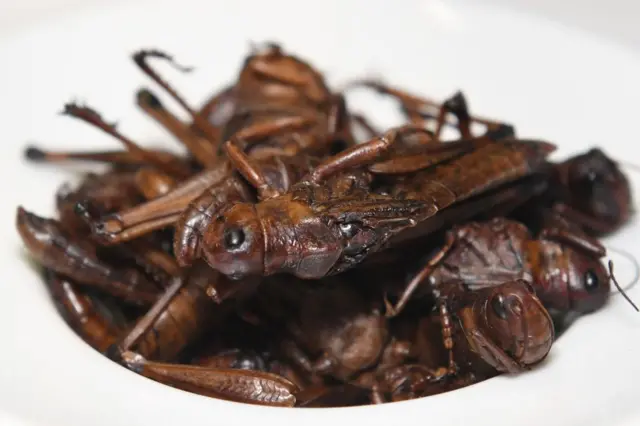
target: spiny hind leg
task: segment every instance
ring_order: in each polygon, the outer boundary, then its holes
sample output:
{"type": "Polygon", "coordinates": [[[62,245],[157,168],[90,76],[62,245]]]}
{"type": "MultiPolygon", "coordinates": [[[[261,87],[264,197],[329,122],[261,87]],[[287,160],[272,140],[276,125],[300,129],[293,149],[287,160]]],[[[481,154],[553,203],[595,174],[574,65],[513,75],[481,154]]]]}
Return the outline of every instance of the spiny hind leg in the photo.
{"type": "Polygon", "coordinates": [[[165,363],[150,361],[137,354],[126,351],[123,355],[123,362],[131,370],[153,380],[187,391],[210,397],[258,405],[292,407],[296,404],[296,394],[300,391],[297,386],[283,377],[272,373],[248,370],[223,368],[211,368],[199,366],[165,363]]]}

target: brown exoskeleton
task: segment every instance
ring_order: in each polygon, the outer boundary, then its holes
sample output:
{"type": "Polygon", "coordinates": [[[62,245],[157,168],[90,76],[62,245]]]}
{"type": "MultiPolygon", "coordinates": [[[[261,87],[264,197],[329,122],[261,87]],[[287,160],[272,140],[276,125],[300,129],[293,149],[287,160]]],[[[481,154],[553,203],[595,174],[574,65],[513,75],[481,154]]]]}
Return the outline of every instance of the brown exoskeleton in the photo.
{"type": "Polygon", "coordinates": [[[70,277],[79,284],[93,286],[131,303],[145,305],[149,305],[156,301],[160,293],[160,288],[135,269],[117,269],[99,258],[96,252],[96,247],[91,242],[67,232],[59,221],[42,218],[19,207],[17,211],[16,223],[18,231],[25,245],[31,254],[41,265],[64,276],[70,277]]]}
{"type": "MultiPolygon", "coordinates": [[[[82,239],[90,238],[90,229],[87,222],[92,214],[108,214],[125,206],[137,204],[145,199],[153,198],[164,191],[169,184],[165,175],[156,173],[150,168],[139,168],[135,172],[123,171],[116,168],[105,173],[97,175],[89,174],[79,187],[73,191],[65,183],[56,194],[57,209],[59,216],[59,223],[66,231],[82,239]]],[[[148,274],[161,284],[166,282],[167,277],[177,274],[178,266],[170,252],[171,246],[170,236],[157,232],[142,239],[120,245],[114,248],[99,248],[103,253],[115,252],[124,257],[131,259],[148,274]]]]}
{"type": "Polygon", "coordinates": [[[539,212],[541,207],[553,210],[554,214],[562,217],[572,223],[579,226],[590,235],[601,236],[613,232],[628,222],[633,211],[633,202],[629,180],[617,163],[607,156],[601,149],[593,148],[588,151],[570,158],[555,165],[551,172],[549,190],[542,196],[537,198],[521,208],[516,217],[520,218],[528,224],[540,225],[538,219],[543,216],[539,212]]]}
{"type": "MultiPolygon", "coordinates": [[[[591,235],[599,236],[613,232],[628,221],[633,209],[633,202],[629,182],[618,163],[606,155],[601,149],[595,148],[556,164],[550,170],[550,180],[549,189],[543,197],[537,198],[522,208],[522,217],[532,221],[531,211],[538,211],[541,206],[552,207],[554,211],[574,223],[578,224],[591,235]]],[[[445,117],[449,113],[455,117],[455,124],[463,138],[472,137],[471,124],[475,122],[484,125],[487,129],[487,135],[492,138],[515,137],[515,130],[511,126],[483,118],[474,117],[470,115],[464,95],[460,91],[440,105],[433,101],[372,80],[359,80],[350,84],[351,87],[367,87],[395,98],[399,101],[406,116],[414,124],[426,126],[429,118],[435,118],[434,138],[438,139],[445,124],[453,124],[445,117]]]]}
{"type": "MultiPolygon", "coordinates": [[[[149,238],[145,241],[140,240],[122,244],[111,248],[96,247],[83,233],[74,234],[67,231],[68,223],[39,217],[22,209],[18,209],[18,229],[28,249],[39,262],[65,276],[71,277],[82,286],[95,286],[126,301],[138,304],[150,305],[155,302],[150,312],[119,338],[120,342],[109,350],[110,355],[117,359],[124,350],[134,350],[141,355],[157,360],[173,360],[187,346],[192,343],[214,323],[232,311],[233,303],[227,303],[224,307],[215,305],[232,296],[241,299],[237,290],[250,289],[251,285],[245,282],[245,286],[225,285],[225,279],[206,265],[194,266],[187,274],[185,288],[181,289],[182,279],[177,287],[169,287],[161,298],[162,284],[170,277],[180,276],[180,272],[170,256],[161,247],[165,241],[160,238],[149,238]],[[128,258],[144,269],[146,275],[161,276],[162,282],[151,283],[138,269],[115,267],[111,261],[107,262],[105,253],[97,253],[98,249],[119,255],[116,260],[122,263],[122,257],[128,258]]],[[[82,323],[84,313],[72,311],[68,314],[75,319],[70,323],[82,323]]]]}
{"type": "MultiPolygon", "coordinates": [[[[303,406],[338,406],[361,405],[372,402],[377,403],[382,402],[388,390],[397,394],[403,391],[393,384],[406,383],[416,378],[415,386],[418,380],[434,384],[441,383],[446,373],[446,368],[432,369],[426,366],[416,365],[418,355],[415,340],[417,326],[415,318],[403,318],[400,322],[396,321],[389,326],[390,337],[386,342],[377,362],[371,367],[357,371],[355,376],[351,375],[348,383],[332,384],[313,384],[303,389],[298,395],[299,404],[303,406]]],[[[363,278],[360,274],[356,273],[356,277],[363,278]]]]}
{"type": "Polygon", "coordinates": [[[123,355],[124,363],[132,370],[154,380],[188,391],[215,398],[261,405],[294,407],[296,400],[297,386],[281,376],[272,373],[228,368],[214,368],[191,365],[184,365],[154,362],[146,360],[140,356],[126,351],[123,355]]]}
{"type": "Polygon", "coordinates": [[[554,334],[554,327],[550,316],[526,281],[516,280],[492,287],[469,291],[461,285],[446,286],[438,296],[439,300],[445,300],[448,309],[444,323],[448,326],[442,329],[443,311],[436,309],[430,315],[415,319],[415,315],[396,319],[409,326],[409,336],[398,336],[392,356],[387,349],[385,355],[375,369],[359,376],[354,382],[371,390],[372,403],[379,403],[416,398],[444,392],[484,380],[501,373],[515,374],[531,368],[546,357],[552,345],[554,334]]]}
{"type": "Polygon", "coordinates": [[[199,356],[190,363],[198,365],[217,368],[231,368],[263,371],[267,371],[268,360],[261,354],[255,351],[249,350],[244,350],[236,348],[219,351],[199,356]]]}
{"type": "Polygon", "coordinates": [[[127,322],[123,315],[114,310],[113,304],[106,309],[102,308],[99,300],[83,292],[81,287],[49,270],[45,270],[45,281],[54,302],[58,310],[69,325],[82,339],[99,352],[103,352],[116,342],[118,334],[122,333],[126,328],[127,322]]]}
{"type": "Polygon", "coordinates": [[[132,207],[147,199],[153,198],[165,192],[173,183],[167,180],[167,176],[157,172],[151,168],[144,167],[133,170],[122,170],[116,167],[104,173],[98,174],[90,173],[84,176],[82,183],[74,189],[68,184],[63,184],[56,194],[56,206],[60,221],[67,231],[77,233],[83,236],[89,236],[91,231],[86,219],[78,211],[78,206],[95,214],[108,214],[124,208],[132,207]]]}
{"type": "Polygon", "coordinates": [[[242,327],[235,327],[227,321],[223,330],[218,329],[208,335],[203,336],[202,342],[211,342],[203,348],[198,348],[196,356],[191,359],[189,363],[213,368],[230,368],[254,371],[261,371],[273,373],[286,378],[293,383],[300,389],[307,387],[310,383],[307,377],[301,374],[288,362],[281,357],[277,357],[273,350],[275,341],[273,334],[261,327],[248,326],[242,327]],[[231,338],[220,339],[221,335],[225,337],[230,334],[231,338]]]}
{"type": "Polygon", "coordinates": [[[138,204],[142,199],[136,180],[136,172],[122,171],[115,169],[102,174],[87,174],[80,185],[74,189],[68,184],[61,185],[56,194],[56,206],[60,221],[68,231],[86,235],[90,233],[90,229],[86,223],[76,212],[76,204],[81,201],[85,202],[91,209],[101,212],[109,212],[138,204]]]}
{"type": "Polygon", "coordinates": [[[197,272],[191,274],[186,285],[182,285],[180,277],[171,286],[160,301],[136,324],[119,343],[110,348],[110,355],[133,371],[152,379],[178,388],[203,395],[217,398],[262,405],[283,406],[293,406],[296,401],[295,395],[299,388],[289,380],[277,374],[256,370],[237,369],[232,366],[217,366],[176,364],[151,360],[149,356],[160,360],[173,358],[186,346],[201,337],[209,328],[231,312],[242,297],[237,296],[225,302],[221,301],[216,310],[211,305],[211,298],[229,299],[229,294],[223,294],[228,287],[216,281],[217,274],[208,268],[199,268],[197,272]]]}
{"type": "Polygon", "coordinates": [[[504,373],[515,374],[529,369],[543,360],[550,351],[555,335],[554,325],[550,315],[527,281],[519,279],[490,287],[468,290],[463,283],[441,286],[443,292],[437,297],[447,302],[438,305],[437,317],[426,318],[420,325],[418,335],[418,343],[421,360],[425,365],[442,365],[449,358],[449,372],[456,371],[471,373],[477,378],[489,378],[499,372],[504,373]],[[442,346],[433,346],[434,334],[446,343],[442,346]]]}
{"type": "MultiPolygon", "coordinates": [[[[308,156],[323,156],[340,150],[353,143],[343,98],[330,92],[321,75],[310,66],[294,56],[284,54],[278,46],[270,45],[266,49],[247,58],[236,84],[207,106],[206,110],[215,110],[217,103],[229,102],[233,110],[222,124],[215,129],[216,136],[215,145],[227,140],[234,140],[234,147],[227,151],[229,159],[236,167],[239,160],[232,154],[242,150],[264,168],[265,181],[257,183],[285,190],[317,162],[308,156]]],[[[173,224],[176,230],[175,251],[178,262],[185,267],[199,257],[201,233],[220,208],[228,203],[240,200],[254,201],[253,191],[238,174],[234,173],[228,161],[219,161],[180,185],[167,195],[151,202],[103,218],[94,224],[94,232],[104,243],[113,244],[135,238],[152,230],[173,224]]],[[[149,111],[162,108],[158,100],[148,94],[144,96],[149,111]]],[[[139,64],[145,64],[144,59],[147,55],[168,58],[159,52],[141,52],[137,60],[139,64]]],[[[147,73],[154,74],[147,65],[143,66],[147,73]]],[[[253,185],[256,179],[248,178],[253,185]]]]}
{"type": "MultiPolygon", "coordinates": [[[[302,278],[317,278],[341,272],[356,265],[373,252],[383,249],[389,240],[404,231],[414,239],[421,235],[420,229],[438,216],[438,212],[464,200],[505,185],[536,172],[546,164],[545,159],[555,146],[544,142],[515,140],[483,143],[478,148],[447,163],[418,172],[403,180],[388,193],[376,193],[371,190],[373,176],[369,171],[356,168],[382,160],[397,140],[407,135],[426,131],[413,125],[390,130],[382,136],[351,148],[325,161],[284,195],[271,188],[273,195],[256,204],[236,203],[225,209],[205,231],[202,245],[203,257],[214,268],[229,276],[270,275],[279,272],[290,273],[302,278]]],[[[260,175],[260,169],[250,168],[242,173],[260,175]]]]}
{"type": "MultiPolygon", "coordinates": [[[[165,296],[171,295],[171,302],[166,310],[158,313],[151,310],[131,331],[125,331],[123,324],[115,322],[112,317],[97,311],[94,302],[77,287],[49,272],[48,283],[55,300],[70,325],[94,348],[111,356],[132,370],[155,380],[189,391],[218,398],[264,405],[293,406],[298,387],[289,380],[278,374],[250,369],[239,369],[234,365],[203,365],[199,366],[172,364],[149,360],[141,354],[160,360],[173,358],[185,346],[194,341],[216,323],[216,317],[224,316],[234,308],[234,304],[219,305],[219,310],[211,309],[212,287],[222,294],[224,285],[216,282],[210,268],[200,268],[198,273],[192,273],[184,287],[173,285],[165,296]],[[150,329],[144,331],[141,327],[145,320],[150,320],[150,329]],[[206,276],[201,275],[203,271],[208,272],[206,276]]],[[[287,372],[282,366],[274,363],[271,370],[277,373],[287,372]]]]}
{"type": "Polygon", "coordinates": [[[267,318],[269,323],[281,324],[278,328],[284,330],[281,337],[283,342],[281,346],[282,354],[307,375],[329,376],[341,381],[347,381],[356,374],[375,365],[379,359],[388,341],[387,323],[379,308],[371,304],[358,290],[356,283],[345,282],[341,277],[332,277],[316,283],[308,283],[293,277],[279,276],[271,278],[264,283],[257,297],[257,310],[260,317],[267,318]]]}
{"type": "Polygon", "coordinates": [[[268,372],[283,377],[288,380],[300,389],[306,385],[306,381],[287,362],[283,362],[279,360],[270,358],[251,350],[230,349],[198,359],[192,364],[213,368],[222,368],[268,372]]]}
{"type": "MultiPolygon", "coordinates": [[[[43,224],[43,219],[31,214],[22,215],[22,217],[32,219],[22,221],[21,235],[24,237],[30,234],[42,236],[48,234],[49,244],[61,244],[50,253],[68,248],[67,261],[69,256],[86,256],[88,260],[98,256],[107,269],[109,263],[120,262],[123,258],[130,259],[152,276],[162,286],[163,278],[176,272],[177,266],[172,257],[160,247],[152,247],[148,244],[161,240],[161,235],[151,235],[147,238],[111,249],[104,249],[97,247],[88,239],[90,232],[86,218],[88,211],[105,214],[126,206],[134,205],[162,190],[166,182],[148,169],[139,169],[132,171],[116,167],[106,172],[99,174],[88,174],[78,188],[73,190],[66,184],[61,187],[56,195],[56,201],[59,217],[58,221],[50,221],[46,227],[39,230],[37,223],[43,224]],[[80,199],[83,204],[77,204],[80,199]],[[115,253],[117,259],[112,259],[115,253]]],[[[28,243],[30,249],[39,250],[28,243]]],[[[58,264],[53,270],[64,267],[58,264]]],[[[44,239],[37,244],[44,243],[44,239]]]]}
{"type": "Polygon", "coordinates": [[[375,372],[369,385],[371,389],[370,401],[374,404],[381,404],[387,402],[394,402],[416,398],[430,395],[436,392],[430,389],[438,389],[445,384],[443,371],[435,371],[422,364],[404,364],[397,366],[389,367],[375,372]]]}
{"type": "MultiPolygon", "coordinates": [[[[360,372],[350,383],[361,388],[368,390],[370,403],[380,404],[388,400],[394,401],[412,398],[418,390],[428,386],[440,386],[447,377],[447,368],[436,365],[418,365],[419,351],[416,338],[419,318],[414,315],[393,320],[388,328],[392,337],[388,340],[379,360],[373,368],[360,372]]],[[[356,271],[355,275],[365,279],[366,275],[361,275],[356,271]]],[[[442,339],[434,340],[433,344],[438,344],[442,339]]],[[[385,281],[387,277],[385,272],[382,276],[385,281]]],[[[397,277],[397,270],[393,275],[397,277]]]]}
{"type": "Polygon", "coordinates": [[[244,297],[251,292],[259,280],[246,280],[243,286],[239,286],[212,270],[202,263],[197,263],[191,269],[183,271],[183,276],[174,278],[172,284],[143,317],[125,334],[121,336],[119,343],[110,349],[110,356],[117,360],[124,351],[132,351],[146,358],[161,361],[174,361],[183,350],[195,342],[215,325],[231,314],[244,297]]]}
{"type": "Polygon", "coordinates": [[[192,166],[184,159],[161,151],[145,149],[117,131],[115,125],[106,123],[97,112],[90,108],[71,103],[65,105],[64,114],[78,118],[108,133],[124,143],[128,151],[74,153],[70,152],[46,152],[34,147],[26,148],[26,158],[37,161],[57,161],[67,159],[85,159],[104,162],[113,165],[112,169],[102,174],[89,174],[78,189],[71,190],[69,185],[63,185],[57,195],[57,204],[61,223],[65,225],[70,232],[73,227],[83,234],[87,234],[90,229],[87,222],[90,212],[94,215],[106,215],[120,210],[134,207],[146,199],[152,199],[165,194],[176,185],[177,181],[191,174],[192,166]],[[82,210],[82,214],[78,215],[78,210],[82,210]]]}
{"type": "Polygon", "coordinates": [[[597,240],[554,219],[534,239],[527,228],[520,223],[499,217],[486,222],[474,222],[456,226],[447,233],[445,244],[426,264],[405,289],[394,308],[389,307],[388,314],[393,316],[400,312],[420,283],[428,279],[430,288],[439,288],[451,282],[463,283],[470,290],[498,285],[505,281],[522,278],[530,282],[545,307],[555,316],[563,318],[568,322],[575,317],[601,308],[609,298],[610,288],[610,278],[600,259],[606,255],[606,250],[597,240]]]}

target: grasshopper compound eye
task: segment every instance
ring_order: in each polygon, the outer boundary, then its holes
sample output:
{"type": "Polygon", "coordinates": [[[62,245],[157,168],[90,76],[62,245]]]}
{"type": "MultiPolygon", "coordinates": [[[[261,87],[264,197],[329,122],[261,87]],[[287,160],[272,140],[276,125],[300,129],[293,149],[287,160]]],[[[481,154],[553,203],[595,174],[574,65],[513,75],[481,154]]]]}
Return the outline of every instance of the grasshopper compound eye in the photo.
{"type": "Polygon", "coordinates": [[[237,250],[241,248],[246,239],[244,230],[240,228],[229,228],[224,231],[224,245],[227,250],[232,251],[237,250]]]}
{"type": "Polygon", "coordinates": [[[599,258],[568,248],[564,248],[570,260],[570,268],[568,276],[568,293],[570,310],[583,314],[591,312],[596,310],[603,306],[608,300],[611,287],[610,279],[604,266],[599,258]]]}
{"type": "Polygon", "coordinates": [[[264,238],[258,216],[253,205],[240,203],[233,206],[217,218],[205,232],[202,247],[203,257],[211,267],[232,278],[237,279],[251,275],[264,275],[264,238]]]}
{"type": "Polygon", "coordinates": [[[596,273],[591,268],[585,272],[583,279],[583,283],[584,287],[587,292],[593,292],[597,290],[600,284],[599,279],[596,273]]]}
{"type": "Polygon", "coordinates": [[[504,297],[502,295],[498,295],[493,297],[491,301],[491,306],[495,315],[503,320],[507,320],[508,316],[507,317],[507,312],[504,301],[504,297]]]}

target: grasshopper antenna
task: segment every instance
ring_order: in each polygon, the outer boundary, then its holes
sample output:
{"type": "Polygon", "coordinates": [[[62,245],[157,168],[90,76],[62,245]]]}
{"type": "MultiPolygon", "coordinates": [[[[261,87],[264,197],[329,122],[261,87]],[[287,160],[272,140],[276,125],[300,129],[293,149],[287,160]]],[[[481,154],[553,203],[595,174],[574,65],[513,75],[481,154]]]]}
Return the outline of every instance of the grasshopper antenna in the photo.
{"type": "Polygon", "coordinates": [[[609,260],[608,264],[610,277],[616,287],[623,296],[631,305],[637,312],[640,312],[640,310],[619,285],[614,275],[613,268],[613,261],[609,260]]]}
{"type": "Polygon", "coordinates": [[[607,252],[616,253],[623,257],[630,262],[633,266],[634,270],[634,274],[633,278],[624,288],[625,291],[627,291],[633,287],[640,279],[640,265],[634,256],[627,252],[610,246],[606,246],[607,252]]]}

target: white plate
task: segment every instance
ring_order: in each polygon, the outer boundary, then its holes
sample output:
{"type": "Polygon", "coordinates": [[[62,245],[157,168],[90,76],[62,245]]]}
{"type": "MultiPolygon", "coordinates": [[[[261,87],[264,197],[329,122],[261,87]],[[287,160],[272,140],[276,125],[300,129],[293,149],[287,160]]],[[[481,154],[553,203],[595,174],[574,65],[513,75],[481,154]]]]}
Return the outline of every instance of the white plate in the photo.
{"type": "MultiPolygon", "coordinates": [[[[116,142],[83,124],[54,114],[71,98],[86,100],[111,120],[119,120],[121,130],[146,143],[170,139],[134,107],[133,95],[138,86],[150,84],[129,60],[129,54],[140,47],[159,47],[175,54],[179,60],[199,67],[192,75],[167,74],[195,105],[232,78],[248,48],[248,40],[277,39],[324,70],[335,84],[366,71],[438,99],[463,88],[474,111],[515,123],[521,136],[548,138],[561,145],[559,157],[600,143],[613,156],[637,161],[637,101],[640,97],[640,59],[628,51],[594,37],[526,16],[467,2],[406,1],[402,8],[388,1],[325,1],[315,3],[268,1],[199,2],[186,0],[131,4],[79,14],[4,40],[0,45],[0,102],[3,192],[0,256],[3,279],[0,285],[0,410],[30,423],[52,425],[176,425],[247,424],[333,424],[337,422],[459,425],[613,425],[640,420],[640,407],[636,402],[640,384],[640,319],[618,295],[602,312],[581,319],[553,348],[547,364],[517,378],[500,377],[468,388],[434,397],[402,403],[349,409],[293,410],[261,408],[208,399],[160,385],[121,368],[90,349],[67,328],[56,313],[38,276],[27,266],[13,223],[17,204],[41,214],[52,214],[54,190],[73,175],[68,169],[27,164],[22,160],[23,145],[31,139],[50,147],[83,148],[118,147],[116,142]],[[294,13],[307,19],[293,19],[294,13]]],[[[636,221],[606,243],[639,255],[640,224],[636,221]]],[[[379,114],[388,124],[393,123],[392,108],[383,102],[379,114]]],[[[626,264],[617,266],[622,282],[632,275],[626,264]]],[[[629,293],[640,301],[639,286],[629,293]]],[[[372,98],[359,97],[360,106],[372,98]]]]}

